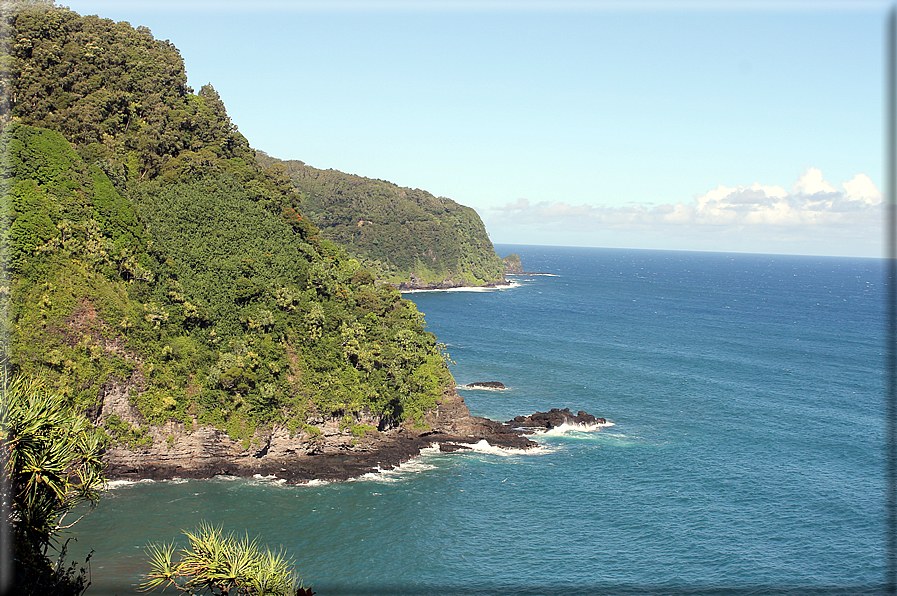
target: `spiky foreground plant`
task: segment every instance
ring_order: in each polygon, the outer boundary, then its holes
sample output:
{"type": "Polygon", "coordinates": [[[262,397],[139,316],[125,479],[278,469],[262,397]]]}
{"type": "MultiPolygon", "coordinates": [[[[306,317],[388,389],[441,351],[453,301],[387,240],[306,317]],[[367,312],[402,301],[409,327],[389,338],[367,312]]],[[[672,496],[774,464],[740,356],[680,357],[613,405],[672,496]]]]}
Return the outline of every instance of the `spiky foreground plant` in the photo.
{"type": "Polygon", "coordinates": [[[171,586],[183,592],[193,594],[211,593],[224,595],[257,596],[310,596],[314,593],[309,589],[300,587],[292,563],[283,553],[260,548],[258,541],[247,536],[237,537],[232,533],[224,534],[222,529],[204,522],[194,531],[183,531],[190,545],[179,551],[179,560],[174,560],[176,548],[173,543],[151,544],[147,548],[151,570],[140,587],[142,592],[171,586]]]}
{"type": "Polygon", "coordinates": [[[37,593],[78,593],[83,590],[84,578],[60,567],[65,550],[64,543],[60,544],[60,535],[77,521],[66,521],[65,516],[83,502],[95,505],[104,482],[100,435],[88,420],[74,410],[62,395],[48,388],[41,380],[19,376],[8,381],[4,378],[0,387],[0,455],[4,477],[1,489],[6,519],[2,520],[14,533],[17,585],[29,585],[37,593]],[[60,552],[59,559],[54,566],[46,555],[51,547],[60,552]]]}

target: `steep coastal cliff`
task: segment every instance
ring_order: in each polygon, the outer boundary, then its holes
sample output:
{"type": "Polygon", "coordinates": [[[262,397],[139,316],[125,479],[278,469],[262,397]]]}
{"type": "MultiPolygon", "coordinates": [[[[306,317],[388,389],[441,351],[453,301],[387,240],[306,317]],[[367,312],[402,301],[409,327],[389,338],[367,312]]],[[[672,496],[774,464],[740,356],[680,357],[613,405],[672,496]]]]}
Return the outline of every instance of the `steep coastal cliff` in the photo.
{"type": "Polygon", "coordinates": [[[504,274],[522,274],[523,272],[521,258],[516,254],[512,254],[502,259],[504,274]]]}
{"type": "Polygon", "coordinates": [[[150,429],[167,425],[218,429],[237,443],[251,442],[260,429],[282,426],[292,433],[315,433],[315,420],[330,419],[361,433],[367,412],[393,425],[419,424],[452,382],[442,348],[415,307],[390,286],[375,284],[374,276],[341,247],[324,238],[305,214],[288,178],[256,164],[254,152],[227,116],[222,100],[210,85],[195,93],[187,85],[183,62],[172,44],[155,40],[147,29],[78,14],[48,3],[28,2],[2,12],[11,39],[2,48],[12,76],[11,103],[0,105],[3,133],[2,196],[10,211],[0,224],[5,243],[0,298],[11,340],[1,347],[14,373],[43,379],[107,431],[110,449],[156,442],[150,429]],[[103,415],[108,396],[125,401],[137,416],[103,415]]]}
{"type": "Polygon", "coordinates": [[[503,268],[479,216],[474,210],[445,197],[436,197],[425,190],[405,188],[392,183],[331,170],[319,170],[296,160],[279,160],[259,152],[256,157],[264,167],[287,174],[301,199],[300,207],[325,237],[343,246],[359,259],[378,279],[402,289],[432,289],[465,286],[486,286],[504,283],[503,268]]]}
{"type": "MultiPolygon", "coordinates": [[[[153,442],[145,447],[120,445],[106,451],[107,475],[111,480],[130,479],[208,478],[219,474],[248,477],[257,475],[298,483],[319,480],[335,481],[358,477],[364,474],[392,468],[418,455],[422,449],[438,444],[443,451],[462,450],[484,439],[491,445],[521,449],[533,448],[536,444],[510,427],[487,419],[471,416],[462,398],[454,390],[448,389],[425,417],[423,426],[407,425],[391,426],[382,418],[371,414],[363,415],[358,422],[367,428],[359,432],[333,418],[312,419],[304,431],[293,432],[279,424],[257,430],[248,441],[233,440],[227,433],[212,427],[171,422],[147,430],[153,442]]],[[[104,404],[104,415],[114,414],[136,425],[140,423],[137,414],[126,402],[107,400],[104,404]]]]}
{"type": "MultiPolygon", "coordinates": [[[[4,239],[0,302],[10,335],[3,354],[14,373],[43,379],[106,432],[109,466],[166,466],[173,461],[305,456],[356,450],[380,437],[421,437],[425,425],[438,434],[473,419],[443,391],[454,384],[442,348],[413,304],[325,236],[303,211],[313,199],[298,193],[282,168],[262,167],[210,84],[195,92],[187,84],[184,64],[172,43],[155,40],[148,29],[76,13],[48,2],[27,2],[3,8],[10,40],[1,50],[10,70],[10,103],[0,105],[3,201],[11,208],[0,224],[4,239]],[[452,410],[459,420],[444,418],[452,410]]],[[[383,192],[411,196],[402,220],[382,221],[375,237],[388,244],[391,228],[414,229],[410,222],[438,221],[450,232],[433,236],[450,248],[427,257],[432,264],[408,274],[412,284],[486,284],[501,279],[501,266],[475,212],[450,201],[388,185],[383,192]],[[429,219],[437,205],[447,219],[429,219]]],[[[463,437],[485,436],[485,422],[468,425],[463,437]]],[[[352,225],[366,235],[370,227],[366,218],[352,225]]],[[[348,180],[334,174],[321,188],[348,180]]]]}

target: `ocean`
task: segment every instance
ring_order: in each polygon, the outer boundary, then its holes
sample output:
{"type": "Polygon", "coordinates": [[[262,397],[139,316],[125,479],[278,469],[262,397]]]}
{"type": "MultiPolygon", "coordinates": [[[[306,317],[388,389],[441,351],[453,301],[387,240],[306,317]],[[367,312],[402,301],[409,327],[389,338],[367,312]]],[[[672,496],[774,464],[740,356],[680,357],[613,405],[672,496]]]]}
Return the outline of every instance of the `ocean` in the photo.
{"type": "Polygon", "coordinates": [[[884,261],[876,259],[497,245],[499,255],[519,253],[525,270],[544,274],[515,276],[510,288],[408,293],[450,354],[457,384],[499,380],[507,390],[459,390],[473,414],[501,420],[552,408],[568,408],[606,418],[609,424],[591,428],[564,428],[534,437],[540,446],[532,452],[508,452],[482,445],[471,452],[444,454],[432,449],[400,468],[349,482],[291,487],[262,479],[124,483],[105,492],[97,509],[78,523],[70,560],[92,551],[90,594],[131,594],[147,569],[145,547],[150,542],[172,540],[204,520],[286,550],[306,584],[322,596],[369,594],[634,594],[881,594],[886,561],[884,391],[884,261]]]}

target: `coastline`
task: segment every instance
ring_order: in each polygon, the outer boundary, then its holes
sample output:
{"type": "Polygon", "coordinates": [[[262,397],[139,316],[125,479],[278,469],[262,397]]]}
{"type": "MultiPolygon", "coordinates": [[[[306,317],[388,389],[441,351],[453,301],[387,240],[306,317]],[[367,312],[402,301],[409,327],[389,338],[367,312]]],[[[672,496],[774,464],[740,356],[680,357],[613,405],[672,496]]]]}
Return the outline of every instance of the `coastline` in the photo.
{"type": "Polygon", "coordinates": [[[481,285],[460,284],[456,283],[449,279],[438,282],[427,283],[403,282],[397,285],[390,284],[401,292],[405,293],[425,291],[458,290],[495,289],[504,287],[513,286],[515,282],[504,279],[487,282],[481,285]]]}
{"type": "Polygon", "coordinates": [[[506,280],[502,282],[490,282],[479,286],[473,285],[453,285],[431,284],[419,286],[407,284],[403,284],[397,287],[402,294],[430,292],[438,292],[442,291],[447,292],[453,291],[460,292],[481,292],[485,291],[509,289],[520,286],[520,284],[513,280],[506,280]]]}
{"type": "Polygon", "coordinates": [[[277,426],[257,431],[248,446],[227,436],[226,432],[207,427],[200,427],[188,433],[184,431],[183,424],[169,423],[161,427],[152,427],[153,445],[147,448],[132,449],[122,446],[111,447],[104,455],[107,481],[136,480],[208,479],[221,474],[249,478],[257,475],[296,484],[314,481],[344,481],[382,470],[392,469],[418,456],[423,449],[438,445],[440,450],[447,453],[464,450],[484,439],[492,446],[517,449],[530,449],[538,445],[524,436],[525,432],[485,418],[471,416],[463,399],[452,387],[445,390],[435,409],[427,414],[424,428],[401,426],[356,437],[346,430],[340,430],[337,420],[320,421],[321,437],[318,441],[301,432],[292,436],[285,428],[277,426]]]}

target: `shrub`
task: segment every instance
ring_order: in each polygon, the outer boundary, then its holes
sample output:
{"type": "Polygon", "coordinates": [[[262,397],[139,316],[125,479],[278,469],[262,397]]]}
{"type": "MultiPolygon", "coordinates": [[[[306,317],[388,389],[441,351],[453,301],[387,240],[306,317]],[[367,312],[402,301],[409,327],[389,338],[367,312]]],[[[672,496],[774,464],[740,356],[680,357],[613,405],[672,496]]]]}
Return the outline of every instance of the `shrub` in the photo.
{"type": "Polygon", "coordinates": [[[11,525],[15,540],[17,584],[35,587],[34,593],[77,594],[84,590],[85,576],[61,567],[65,552],[65,543],[60,544],[60,535],[78,520],[66,523],[65,517],[77,506],[84,503],[95,505],[104,482],[100,435],[87,419],[76,412],[61,394],[49,390],[40,380],[20,376],[3,383],[0,404],[0,450],[9,482],[3,484],[3,500],[12,504],[8,519],[2,521],[11,525]],[[57,563],[52,564],[47,554],[50,547],[59,553],[57,563]]]}
{"type": "Polygon", "coordinates": [[[179,557],[176,561],[174,543],[150,545],[147,550],[151,570],[140,587],[142,592],[170,586],[188,594],[202,594],[206,593],[253,596],[310,596],[314,593],[309,589],[302,588],[294,571],[292,561],[287,559],[283,553],[260,548],[257,541],[246,536],[238,538],[232,533],[225,535],[221,528],[202,522],[197,530],[184,532],[190,545],[178,552],[179,557]]]}

